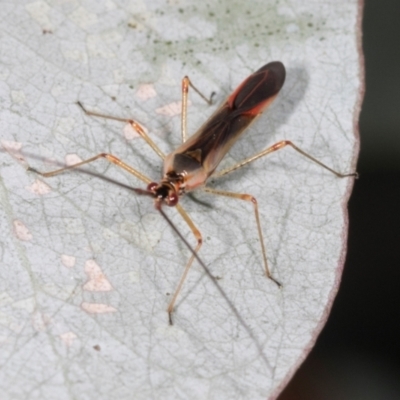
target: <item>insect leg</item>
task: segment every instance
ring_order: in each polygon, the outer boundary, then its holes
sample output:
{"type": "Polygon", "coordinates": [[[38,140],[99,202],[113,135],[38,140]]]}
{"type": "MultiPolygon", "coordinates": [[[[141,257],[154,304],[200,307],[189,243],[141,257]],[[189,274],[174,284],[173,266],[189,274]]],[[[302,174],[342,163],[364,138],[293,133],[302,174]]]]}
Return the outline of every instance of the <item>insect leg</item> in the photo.
{"type": "Polygon", "coordinates": [[[218,173],[214,174],[213,178],[217,178],[225,175],[266,155],[281,149],[287,146],[291,146],[296,151],[310,160],[324,168],[340,178],[353,176],[356,178],[358,177],[358,173],[356,172],[345,174],[339,172],[334,170],[318,160],[295,145],[291,141],[287,140],[283,140],[274,144],[270,147],[232,166],[225,169],[218,173]]]}
{"type": "MultiPolygon", "coordinates": [[[[195,257],[193,253],[186,265],[178,285],[170,302],[168,306],[167,310],[169,317],[169,324],[173,326],[172,315],[177,298],[181,290],[190,268],[192,265],[195,257]]],[[[180,214],[192,231],[197,241],[197,244],[194,250],[197,254],[202,244],[202,236],[200,232],[184,209],[177,203],[176,208],[180,214]]]]}
{"type": "Polygon", "coordinates": [[[148,184],[152,181],[147,177],[138,171],[111,154],[102,153],[83,161],[76,164],[52,171],[46,172],[41,172],[29,166],[27,170],[35,173],[40,175],[44,177],[51,177],[79,167],[92,162],[100,158],[103,158],[110,162],[127,171],[142,181],[148,184]]]}
{"type": "Polygon", "coordinates": [[[236,193],[214,189],[212,188],[204,187],[203,190],[209,193],[247,201],[252,203],[254,207],[255,218],[256,220],[259,238],[260,241],[265,270],[267,277],[273,281],[278,287],[282,286],[272,275],[269,270],[264,242],[259,215],[257,200],[252,195],[236,193]]]}
{"type": "Polygon", "coordinates": [[[123,122],[130,124],[133,129],[140,135],[157,154],[160,158],[164,160],[165,155],[154,142],[145,131],[138,122],[131,119],[117,117],[108,115],[87,110],[82,104],[81,102],[76,102],[86,115],[91,116],[107,119],[123,122]]]}
{"type": "Polygon", "coordinates": [[[212,98],[216,92],[213,92],[209,99],[205,96],[193,85],[188,76],[185,76],[182,80],[182,100],[181,123],[181,127],[182,143],[186,142],[187,138],[187,116],[188,96],[189,86],[202,98],[210,105],[212,104],[212,98]]]}

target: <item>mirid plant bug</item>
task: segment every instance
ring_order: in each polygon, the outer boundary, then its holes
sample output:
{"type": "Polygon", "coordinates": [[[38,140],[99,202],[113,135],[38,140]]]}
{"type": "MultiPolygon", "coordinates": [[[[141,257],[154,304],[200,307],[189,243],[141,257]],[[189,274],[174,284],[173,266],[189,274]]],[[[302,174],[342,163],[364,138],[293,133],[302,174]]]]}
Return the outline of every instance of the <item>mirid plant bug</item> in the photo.
{"type": "Polygon", "coordinates": [[[285,78],[285,68],[281,62],[270,62],[251,75],[236,89],[210,118],[194,135],[187,139],[187,103],[189,86],[208,102],[212,103],[191,82],[187,76],[182,79],[182,107],[181,126],[182,144],[166,157],[163,153],[139,124],[134,120],[110,116],[86,110],[82,104],[78,102],[85,114],[98,117],[129,123],[132,127],[150,146],[164,162],[163,178],[157,183],[111,154],[102,153],[74,165],[44,173],[31,168],[29,170],[48,178],[103,158],[132,174],[147,184],[147,189],[131,188],[138,194],[152,197],[156,208],[164,217],[185,243],[192,253],[168,307],[169,323],[172,324],[172,315],[176,301],[195,257],[211,277],[207,268],[197,255],[202,244],[202,235],[189,216],[179,203],[179,198],[189,191],[200,188],[209,193],[251,202],[253,206],[266,276],[280,287],[281,285],[271,274],[269,269],[256,199],[248,194],[242,194],[213,189],[205,186],[209,177],[219,178],[263,156],[289,146],[305,157],[339,177],[357,176],[357,173],[342,174],[332,169],[302,150],[290,141],[286,140],[278,142],[264,150],[236,164],[217,173],[214,172],[225,155],[249,125],[271,104],[284,84],[285,78]],[[192,231],[197,241],[197,246],[193,249],[179,232],[162,210],[162,204],[175,207],[192,231]]]}

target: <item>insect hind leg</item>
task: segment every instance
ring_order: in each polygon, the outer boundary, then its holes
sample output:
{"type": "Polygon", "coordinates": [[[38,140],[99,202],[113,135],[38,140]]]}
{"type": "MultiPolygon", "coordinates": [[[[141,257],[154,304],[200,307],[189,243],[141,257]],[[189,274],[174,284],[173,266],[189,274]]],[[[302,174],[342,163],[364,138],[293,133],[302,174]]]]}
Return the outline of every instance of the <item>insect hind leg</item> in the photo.
{"type": "Polygon", "coordinates": [[[271,273],[269,269],[264,242],[258,208],[258,204],[256,198],[251,195],[247,194],[243,194],[225,191],[215,189],[206,187],[202,189],[209,193],[216,195],[224,196],[236,199],[247,201],[253,204],[258,233],[260,242],[263,260],[266,276],[272,281],[280,288],[282,287],[281,283],[274,278],[271,273]]]}
{"type": "Polygon", "coordinates": [[[219,178],[244,166],[262,157],[279,150],[287,146],[291,147],[297,152],[303,156],[307,158],[318,165],[329,171],[338,177],[342,178],[347,177],[353,177],[358,178],[358,172],[347,173],[343,174],[331,168],[317,159],[301,149],[292,142],[288,140],[283,140],[278,142],[266,149],[240,162],[217,173],[212,177],[219,178]]]}

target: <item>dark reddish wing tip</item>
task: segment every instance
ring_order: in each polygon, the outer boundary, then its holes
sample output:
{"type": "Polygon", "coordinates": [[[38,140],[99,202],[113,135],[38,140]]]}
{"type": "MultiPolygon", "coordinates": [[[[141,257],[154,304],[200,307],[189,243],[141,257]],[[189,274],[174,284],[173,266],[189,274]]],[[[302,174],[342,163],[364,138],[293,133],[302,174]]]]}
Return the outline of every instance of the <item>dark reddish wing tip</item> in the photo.
{"type": "Polygon", "coordinates": [[[282,62],[278,61],[274,61],[267,64],[258,70],[255,74],[259,73],[260,72],[268,71],[268,78],[272,80],[273,79],[275,83],[275,88],[276,92],[275,93],[279,92],[285,82],[286,72],[285,68],[282,62]]]}
{"type": "Polygon", "coordinates": [[[247,78],[235,91],[228,99],[228,103],[232,111],[237,111],[244,115],[248,115],[254,117],[260,113],[271,103],[282,87],[284,83],[286,74],[284,65],[281,62],[277,61],[265,65],[247,78]]]}

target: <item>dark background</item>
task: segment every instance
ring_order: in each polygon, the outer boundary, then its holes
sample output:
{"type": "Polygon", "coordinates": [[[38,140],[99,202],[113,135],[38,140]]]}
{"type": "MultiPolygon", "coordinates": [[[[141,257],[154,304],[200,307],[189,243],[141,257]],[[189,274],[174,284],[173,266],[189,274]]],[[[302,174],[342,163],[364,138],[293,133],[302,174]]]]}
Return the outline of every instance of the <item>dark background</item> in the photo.
{"type": "Polygon", "coordinates": [[[366,67],[366,92],[360,120],[361,151],[358,166],[360,177],[355,183],[354,190],[349,205],[350,227],[349,231],[348,254],[340,289],[327,324],[310,355],[278,400],[385,400],[400,399],[400,184],[400,0],[365,0],[363,27],[363,45],[366,67]]]}

